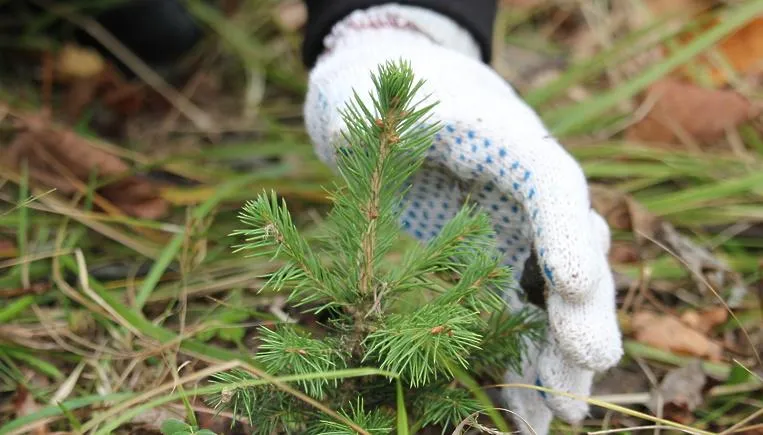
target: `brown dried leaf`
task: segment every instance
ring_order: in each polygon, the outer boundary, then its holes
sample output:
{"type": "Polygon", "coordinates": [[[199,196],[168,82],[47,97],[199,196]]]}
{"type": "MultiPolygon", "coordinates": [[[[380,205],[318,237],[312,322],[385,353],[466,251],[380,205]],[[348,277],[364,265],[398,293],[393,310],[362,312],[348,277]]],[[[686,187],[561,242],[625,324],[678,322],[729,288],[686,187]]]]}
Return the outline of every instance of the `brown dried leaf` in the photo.
{"type": "Polygon", "coordinates": [[[689,327],[676,318],[647,311],[636,312],[632,317],[631,324],[635,339],[640,342],[665,350],[678,353],[718,360],[722,358],[723,350],[721,346],[709,339],[701,333],[689,327]]]}
{"type": "Polygon", "coordinates": [[[124,79],[115,68],[109,65],[104,71],[101,77],[102,86],[101,95],[102,102],[106,107],[123,116],[128,117],[135,115],[145,108],[151,101],[152,94],[146,84],[142,82],[132,82],[124,79]]]}
{"type": "Polygon", "coordinates": [[[147,180],[135,175],[128,175],[130,167],[118,157],[107,152],[70,130],[53,126],[45,117],[29,117],[19,120],[21,131],[12,142],[2,158],[7,165],[18,170],[24,160],[28,161],[30,177],[37,182],[56,189],[63,194],[72,194],[79,191],[81,186],[90,178],[92,171],[101,179],[117,180],[97,190],[101,195],[124,212],[132,216],[150,219],[159,218],[167,212],[168,204],[159,195],[158,189],[147,180]]]}
{"type": "MultiPolygon", "coordinates": [[[[763,70],[763,16],[753,20],[724,40],[718,46],[719,49],[737,72],[748,75],[751,74],[760,74],[763,70]]],[[[726,83],[728,79],[726,73],[717,68],[713,68],[713,77],[717,83],[726,83]]]]}
{"type": "Polygon", "coordinates": [[[655,101],[651,110],[643,119],[630,127],[625,134],[628,140],[664,143],[680,143],[679,137],[687,137],[702,143],[708,143],[723,137],[727,129],[732,128],[756,116],[759,112],[759,108],[755,107],[742,94],[729,90],[718,90],[708,89],[674,79],[666,78],[651,85],[646,93],[645,101],[655,101]]]}
{"type": "Polygon", "coordinates": [[[70,44],[66,44],[57,54],[56,63],[56,71],[60,79],[94,79],[103,72],[105,66],[105,62],[98,52],[91,49],[70,44]]]}
{"type": "Polygon", "coordinates": [[[629,264],[638,262],[639,258],[639,253],[637,247],[632,243],[624,241],[613,241],[608,255],[610,263],[619,264],[629,264]]]}
{"type": "Polygon", "coordinates": [[[612,188],[600,185],[592,184],[590,188],[592,205],[597,212],[603,217],[612,228],[622,230],[631,230],[637,233],[643,233],[651,237],[655,237],[661,228],[662,223],[660,219],[652,214],[644,207],[636,201],[631,196],[612,188]]]}
{"type": "Polygon", "coordinates": [[[16,257],[18,253],[15,245],[12,241],[4,239],[0,239],[0,258],[11,258],[16,257]]]}
{"type": "MultiPolygon", "coordinates": [[[[15,395],[13,398],[13,404],[16,417],[19,418],[29,415],[40,410],[41,406],[37,403],[31,393],[24,386],[18,385],[16,391],[15,395]]],[[[50,432],[47,426],[44,422],[34,426],[29,433],[32,435],[48,435],[50,432]]]]}
{"type": "Polygon", "coordinates": [[[695,360],[681,368],[674,369],[667,373],[658,388],[652,392],[648,406],[655,415],[660,415],[660,410],[665,418],[684,424],[689,424],[693,422],[694,418],[692,411],[703,403],[703,390],[706,384],[707,378],[701,367],[701,360],[695,360]]]}
{"type": "Polygon", "coordinates": [[[307,9],[305,5],[302,1],[296,1],[291,0],[280,2],[275,11],[275,18],[277,23],[284,29],[290,31],[296,31],[302,28],[307,21],[307,9]]]}
{"type": "Polygon", "coordinates": [[[691,328],[703,333],[707,333],[715,327],[725,322],[728,318],[729,314],[726,308],[722,306],[718,306],[700,311],[688,310],[681,315],[681,321],[691,328]]]}
{"type": "MultiPolygon", "coordinates": [[[[713,47],[724,59],[729,67],[743,78],[758,78],[763,72],[763,17],[757,17],[749,22],[743,27],[728,36],[713,47]]],[[[722,86],[728,83],[731,76],[726,69],[713,60],[714,50],[708,50],[706,54],[702,54],[696,58],[692,66],[707,72],[714,85],[722,86]]],[[[721,19],[716,17],[705,25],[701,26],[694,32],[680,39],[683,44],[687,44],[705,32],[721,23],[721,19]]],[[[691,77],[689,69],[683,66],[676,72],[686,77],[691,77]]]]}
{"type": "Polygon", "coordinates": [[[43,282],[38,282],[34,283],[31,283],[30,287],[2,288],[0,288],[0,299],[14,297],[29,294],[42,294],[50,289],[50,284],[43,282]]]}
{"type": "MultiPolygon", "coordinates": [[[[755,17],[742,27],[729,35],[718,43],[712,48],[722,55],[728,66],[743,77],[750,77],[763,74],[763,17],[755,17]]],[[[703,22],[693,31],[686,32],[678,38],[680,44],[688,44],[704,33],[721,23],[722,19],[718,17],[708,17],[705,13],[710,11],[716,2],[712,0],[643,0],[645,4],[653,17],[657,18],[673,16],[677,14],[686,17],[702,17],[698,22],[703,22]]],[[[725,68],[712,59],[715,51],[711,49],[693,59],[691,66],[695,71],[699,68],[706,69],[713,83],[720,86],[727,84],[730,76],[725,68]]],[[[691,70],[686,67],[681,67],[675,72],[686,77],[691,77],[691,70]]],[[[664,47],[663,52],[668,53],[671,49],[664,47]]]]}

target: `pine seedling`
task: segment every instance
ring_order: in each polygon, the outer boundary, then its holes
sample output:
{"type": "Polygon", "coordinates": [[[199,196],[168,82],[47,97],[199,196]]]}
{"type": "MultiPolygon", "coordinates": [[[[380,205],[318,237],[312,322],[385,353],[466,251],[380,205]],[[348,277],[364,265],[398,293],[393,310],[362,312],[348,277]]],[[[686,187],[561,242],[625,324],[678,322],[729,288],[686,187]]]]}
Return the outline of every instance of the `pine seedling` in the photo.
{"type": "MultiPolygon", "coordinates": [[[[394,382],[378,377],[344,379],[321,378],[321,374],[341,369],[374,366],[395,374],[405,386],[404,399],[409,410],[408,419],[414,428],[455,425],[478,409],[478,401],[454,379],[454,367],[475,376],[498,375],[508,366],[519,367],[526,339],[538,338],[539,324],[527,313],[508,314],[500,292],[513,288],[513,280],[496,249],[490,219],[474,205],[465,205],[433,239],[407,250],[401,258],[388,255],[405,236],[400,227],[403,200],[410,177],[423,163],[439,124],[431,119],[432,104],[417,96],[424,82],[415,80],[411,67],[405,61],[383,63],[372,76],[374,88],[367,101],[355,94],[341,112],[345,123],[343,146],[337,149],[337,182],[330,194],[334,205],[325,222],[325,234],[319,251],[300,234],[285,203],[272,191],[244,205],[240,220],[248,227],[233,233],[245,240],[236,250],[253,255],[269,255],[284,263],[265,283],[271,290],[286,292],[291,305],[317,315],[321,322],[306,329],[290,323],[259,329],[260,345],[254,357],[270,375],[304,377],[292,384],[370,434],[392,433],[398,398],[394,382]]],[[[215,381],[229,386],[211,402],[250,419],[256,433],[356,433],[354,428],[271,386],[241,386],[250,374],[235,372],[217,375],[215,381]]]]}

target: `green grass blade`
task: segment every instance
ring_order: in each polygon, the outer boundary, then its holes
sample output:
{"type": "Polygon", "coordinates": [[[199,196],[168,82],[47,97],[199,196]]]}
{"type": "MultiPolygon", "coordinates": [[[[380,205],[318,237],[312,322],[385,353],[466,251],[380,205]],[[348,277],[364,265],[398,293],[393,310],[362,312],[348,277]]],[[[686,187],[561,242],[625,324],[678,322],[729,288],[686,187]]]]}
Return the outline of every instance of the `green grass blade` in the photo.
{"type": "Polygon", "coordinates": [[[641,202],[652,212],[656,214],[663,215],[699,208],[705,206],[708,201],[717,200],[747,193],[751,190],[759,187],[763,185],[763,172],[751,174],[745,177],[711,183],[696,187],[678,191],[652,199],[646,198],[640,198],[641,202]]]}
{"type": "Polygon", "coordinates": [[[31,350],[20,348],[0,347],[0,352],[4,353],[8,356],[19,361],[23,362],[36,371],[55,380],[61,380],[65,378],[65,376],[57,367],[50,363],[41,359],[30,353],[31,350]]]}
{"type": "Polygon", "coordinates": [[[396,381],[396,391],[397,413],[397,435],[408,435],[410,432],[408,424],[408,418],[405,403],[402,384],[399,378],[396,381]]]}
{"type": "Polygon", "coordinates": [[[530,90],[524,97],[527,103],[536,107],[560,95],[575,84],[582,82],[600,73],[610,66],[622,61],[629,56],[633,55],[673,36],[680,29],[670,30],[661,30],[668,18],[663,18],[616,41],[613,46],[578,64],[574,64],[558,78],[544,86],[530,90]],[[657,40],[653,40],[647,44],[642,44],[641,38],[654,39],[654,32],[665,31],[665,35],[657,40]]]}
{"type": "MultiPolygon", "coordinates": [[[[205,344],[193,339],[186,339],[180,340],[177,334],[170,330],[156,325],[148,320],[140,313],[119,302],[115,296],[104,288],[98,281],[89,276],[89,283],[91,287],[103,300],[107,304],[125,321],[141,333],[162,343],[167,343],[173,341],[179,342],[180,348],[187,353],[207,360],[226,361],[237,359],[255,365],[251,357],[245,354],[205,344]]],[[[67,269],[76,274],[78,270],[75,262],[69,257],[62,257],[61,262],[67,269]]]]}
{"type": "MultiPolygon", "coordinates": [[[[156,287],[164,273],[178,253],[186,237],[185,231],[175,235],[162,251],[158,259],[143,282],[136,295],[135,306],[136,310],[141,310],[145,304],[152,292],[156,287]]],[[[229,196],[233,193],[247,185],[258,176],[256,174],[251,174],[230,181],[220,186],[215,195],[209,198],[192,212],[192,218],[198,220],[202,219],[213,210],[218,203],[229,196]]]]}
{"type": "MultiPolygon", "coordinates": [[[[692,358],[680,356],[669,352],[640,343],[634,340],[628,340],[624,342],[624,349],[627,355],[631,356],[635,356],[660,362],[677,366],[683,366],[691,362],[692,358]]],[[[703,361],[702,366],[703,370],[710,375],[722,379],[727,379],[731,369],[729,365],[707,361],[703,361]]]]}
{"type": "Polygon", "coordinates": [[[506,422],[495,408],[492,402],[485,392],[480,387],[478,383],[466,372],[458,366],[451,364],[450,369],[454,374],[455,379],[467,388],[484,407],[483,412],[488,415],[499,430],[503,432],[511,432],[506,422]]]}
{"type": "Polygon", "coordinates": [[[31,295],[26,295],[12,302],[1,310],[0,311],[0,324],[5,323],[11,320],[24,311],[24,310],[35,302],[35,297],[31,295]]]}

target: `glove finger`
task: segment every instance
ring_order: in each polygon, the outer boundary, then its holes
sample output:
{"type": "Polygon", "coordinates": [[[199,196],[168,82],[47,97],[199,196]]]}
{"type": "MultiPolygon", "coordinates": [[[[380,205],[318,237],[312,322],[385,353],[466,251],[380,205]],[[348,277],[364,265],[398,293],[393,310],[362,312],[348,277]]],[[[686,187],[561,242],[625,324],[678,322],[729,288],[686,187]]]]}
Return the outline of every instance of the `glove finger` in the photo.
{"type": "MultiPolygon", "coordinates": [[[[594,376],[594,372],[570,362],[560,350],[553,336],[549,335],[548,340],[538,358],[538,384],[553,390],[572,394],[579,397],[589,397],[594,376]]],[[[572,424],[580,422],[589,412],[589,405],[584,401],[553,393],[544,393],[546,403],[556,416],[572,424]]]]}
{"type": "Polygon", "coordinates": [[[602,287],[591,300],[579,303],[571,303],[564,300],[557,294],[549,294],[547,301],[547,306],[550,329],[557,339],[559,347],[566,357],[583,367],[597,371],[603,371],[615,365],[622,356],[622,338],[618,327],[614,302],[614,284],[611,278],[603,283],[602,287]]]}
{"type": "Polygon", "coordinates": [[[590,213],[590,216],[592,231],[603,253],[606,255],[608,254],[611,246],[611,235],[609,227],[606,221],[602,216],[592,209],[590,213]]]}
{"type": "MultiPolygon", "coordinates": [[[[598,282],[599,288],[589,299],[579,302],[565,300],[556,292],[549,293],[547,303],[551,329],[568,358],[587,369],[602,370],[615,364],[621,356],[621,340],[615,316],[614,295],[614,286],[610,274],[606,275],[598,282]]],[[[518,205],[512,200],[501,203],[501,193],[489,185],[476,190],[476,200],[491,214],[497,235],[496,242],[506,255],[506,262],[513,267],[514,277],[523,277],[525,261],[529,255],[530,244],[522,213],[514,213],[518,205]]],[[[589,226],[595,238],[596,247],[606,253],[609,248],[609,230],[604,220],[595,211],[589,211],[589,226]]],[[[518,300],[517,295],[508,291],[505,297],[511,296],[518,300]]],[[[602,267],[605,272],[609,272],[609,268],[605,263],[602,267]]],[[[524,291],[532,293],[534,289],[523,287],[524,291]]],[[[536,279],[528,279],[527,283],[534,283],[536,279]]],[[[539,285],[542,290],[543,284],[542,278],[539,285]]],[[[515,305],[522,303],[514,300],[515,305]]]]}
{"type": "MultiPolygon", "coordinates": [[[[548,434],[553,415],[543,398],[536,390],[524,388],[502,388],[501,396],[507,408],[511,410],[512,421],[520,434],[527,435],[534,434],[541,435],[548,434]]],[[[529,345],[522,364],[522,373],[519,374],[509,370],[504,374],[504,383],[515,384],[535,385],[538,378],[537,366],[536,362],[540,351],[533,345],[529,345]]]]}
{"type": "MultiPolygon", "coordinates": [[[[527,352],[523,356],[521,374],[508,370],[505,376],[506,383],[521,383],[541,386],[556,391],[569,393],[579,397],[589,397],[593,379],[594,372],[578,365],[566,358],[553,334],[549,331],[545,340],[539,347],[536,343],[526,342],[527,352]]],[[[589,408],[586,402],[556,394],[526,389],[510,389],[506,388],[502,392],[507,404],[521,411],[520,415],[527,416],[535,422],[544,421],[534,413],[541,415],[555,415],[570,423],[577,423],[587,415],[589,408]]],[[[524,304],[515,298],[509,297],[511,311],[516,311],[526,307],[539,310],[532,305],[524,304]]],[[[519,421],[516,426],[522,426],[519,421]]]]}
{"type": "MultiPolygon", "coordinates": [[[[603,273],[590,299],[578,302],[566,300],[559,294],[553,292],[548,295],[547,303],[549,326],[558,347],[567,359],[588,369],[602,371],[614,366],[622,356],[622,339],[616,315],[615,287],[613,276],[607,264],[602,267],[603,273]]],[[[609,231],[602,218],[592,210],[590,218],[591,233],[597,236],[598,247],[608,249],[609,241],[609,231]]]]}

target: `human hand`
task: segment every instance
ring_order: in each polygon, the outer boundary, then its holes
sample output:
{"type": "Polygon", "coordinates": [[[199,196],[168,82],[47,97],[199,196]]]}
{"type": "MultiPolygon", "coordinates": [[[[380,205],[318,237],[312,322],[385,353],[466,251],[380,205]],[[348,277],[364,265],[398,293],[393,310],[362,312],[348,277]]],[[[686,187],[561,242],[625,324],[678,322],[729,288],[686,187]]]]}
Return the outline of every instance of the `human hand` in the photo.
{"type": "MultiPolygon", "coordinates": [[[[339,111],[355,92],[368,103],[368,90],[374,89],[369,73],[386,61],[403,59],[409,62],[416,76],[426,81],[420,92],[439,102],[432,115],[442,125],[422,167],[412,178],[402,222],[404,229],[422,241],[433,237],[467,200],[478,202],[491,216],[496,233],[497,246],[518,278],[528,257],[534,251],[547,288],[548,334],[541,348],[532,348],[524,360],[522,374],[507,373],[506,381],[535,384],[585,397],[589,395],[594,372],[606,370],[616,364],[622,355],[622,342],[615,315],[614,283],[606,257],[609,246],[609,231],[603,219],[591,209],[587,183],[580,167],[549,133],[536,114],[499,75],[478,59],[478,49],[467,33],[448,19],[430,11],[408,6],[388,5],[355,12],[334,26],[332,33],[326,39],[326,50],[311,73],[305,107],[305,123],[319,157],[333,167],[336,147],[342,143],[343,120],[339,111]]],[[[503,394],[512,410],[529,422],[537,433],[547,433],[552,413],[572,423],[583,418],[589,409],[584,402],[525,389],[506,389],[503,394]]],[[[524,303],[507,292],[510,305],[517,310],[524,303]]],[[[529,430],[518,420],[521,431],[529,430]]]]}

